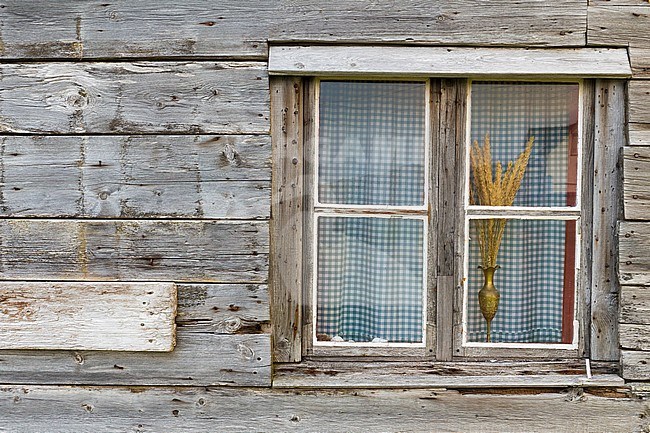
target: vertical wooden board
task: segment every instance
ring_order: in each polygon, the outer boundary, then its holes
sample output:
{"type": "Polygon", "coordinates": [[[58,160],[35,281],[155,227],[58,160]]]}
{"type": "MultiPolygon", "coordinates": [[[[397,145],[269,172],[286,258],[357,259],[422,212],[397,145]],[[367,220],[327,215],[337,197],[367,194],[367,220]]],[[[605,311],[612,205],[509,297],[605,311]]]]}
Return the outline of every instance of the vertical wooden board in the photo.
{"type": "Polygon", "coordinates": [[[200,221],[120,221],[36,220],[13,219],[0,221],[0,279],[49,280],[98,280],[205,282],[265,282],[267,277],[268,226],[266,222],[200,221]]]}
{"type": "Polygon", "coordinates": [[[629,220],[650,220],[650,147],[625,147],[624,152],[624,196],[625,218],[629,220]]]}
{"type": "Polygon", "coordinates": [[[0,91],[0,131],[12,133],[56,133],[67,134],[90,133],[268,133],[268,80],[265,65],[260,63],[202,62],[73,63],[57,63],[1,64],[2,87],[0,91]]]}
{"type": "Polygon", "coordinates": [[[176,288],[173,283],[78,283],[2,282],[0,286],[0,349],[35,349],[137,351],[172,351],[175,344],[176,288]]]}
{"type": "Polygon", "coordinates": [[[591,286],[591,358],[595,360],[618,360],[618,308],[619,288],[617,275],[618,259],[617,224],[622,212],[622,173],[620,172],[622,148],[625,142],[625,117],[624,113],[625,95],[625,82],[614,80],[596,80],[594,152],[593,240],[592,258],[593,266],[591,286]]]}
{"type": "Polygon", "coordinates": [[[303,207],[303,156],[302,130],[303,124],[302,83],[300,78],[272,78],[271,83],[271,112],[273,151],[272,203],[270,268],[271,300],[273,316],[273,353],[275,362],[294,362],[301,360],[302,280],[302,251],[303,233],[302,229],[303,207]]]}
{"type": "Polygon", "coordinates": [[[57,350],[39,351],[0,350],[0,383],[35,384],[69,384],[124,385],[234,386],[270,386],[271,380],[270,347],[270,334],[246,335],[225,335],[212,333],[188,332],[179,325],[177,335],[177,344],[173,352],[64,351],[57,350]]]}
{"type": "Polygon", "coordinates": [[[650,222],[641,222],[621,221],[619,227],[619,276],[621,284],[630,285],[650,285],[650,222]]]}

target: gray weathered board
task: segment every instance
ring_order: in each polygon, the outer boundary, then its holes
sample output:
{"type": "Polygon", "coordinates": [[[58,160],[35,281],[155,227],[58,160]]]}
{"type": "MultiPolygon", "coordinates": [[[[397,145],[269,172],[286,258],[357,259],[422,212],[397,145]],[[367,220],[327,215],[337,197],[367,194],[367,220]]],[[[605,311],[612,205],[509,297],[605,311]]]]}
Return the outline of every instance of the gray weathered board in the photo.
{"type": "Polygon", "coordinates": [[[623,49],[586,48],[574,49],[540,49],[500,48],[438,47],[346,46],[276,46],[269,49],[269,75],[313,75],[326,76],[359,75],[391,76],[480,77],[510,76],[527,77],[608,77],[631,77],[627,51],[623,49]]]}
{"type": "Polygon", "coordinates": [[[624,149],[624,200],[625,218],[635,220],[645,220],[650,219],[650,147],[631,146],[624,149]]]}
{"type": "Polygon", "coordinates": [[[268,269],[268,225],[265,221],[255,222],[250,221],[124,220],[96,220],[10,219],[0,221],[0,279],[49,280],[102,280],[198,282],[266,282],[268,269]]]}
{"type": "Polygon", "coordinates": [[[647,381],[650,376],[650,351],[625,350],[621,350],[621,362],[622,376],[627,380],[632,380],[647,381]]]}
{"type": "Polygon", "coordinates": [[[142,0],[109,2],[97,0],[78,2],[54,0],[48,2],[48,6],[19,0],[5,0],[0,17],[0,56],[7,59],[24,58],[129,58],[198,57],[265,58],[267,51],[267,40],[274,41],[429,43],[480,45],[578,46],[584,44],[587,13],[584,0],[556,0],[551,8],[545,0],[529,0],[517,4],[517,13],[513,15],[511,0],[457,0],[451,3],[443,2],[377,2],[370,0],[352,2],[345,0],[287,2],[280,0],[253,1],[249,0],[224,0],[217,2],[194,0],[176,2],[168,0],[153,2],[142,0]]]}
{"type": "Polygon", "coordinates": [[[172,283],[83,283],[1,282],[0,287],[0,349],[45,349],[139,351],[168,352],[174,349],[176,331],[175,320],[177,304],[176,286],[172,283]]]}
{"type": "Polygon", "coordinates": [[[2,64],[0,68],[2,83],[0,90],[0,133],[46,133],[63,134],[86,133],[134,133],[138,134],[171,133],[269,133],[269,106],[268,81],[265,64],[250,62],[160,62],[76,63],[46,63],[2,64]]]}
{"type": "Polygon", "coordinates": [[[647,401],[628,397],[615,390],[592,394],[579,388],[556,392],[534,391],[530,393],[495,394],[490,392],[439,390],[360,390],[318,391],[210,388],[136,388],[58,387],[5,385],[0,387],[0,410],[4,426],[11,426],[10,431],[65,433],[73,431],[82,433],[125,432],[182,432],[207,431],[230,432],[385,432],[389,431],[412,432],[527,432],[588,433],[643,432],[650,427],[647,416],[649,409],[647,401]]]}
{"type": "Polygon", "coordinates": [[[18,217],[183,218],[212,218],[245,219],[268,218],[270,213],[270,140],[269,136],[235,135],[208,136],[196,135],[135,135],[127,136],[0,136],[0,211],[3,216],[18,217]],[[56,188],[51,184],[56,178],[56,188]]]}
{"type": "Polygon", "coordinates": [[[619,275],[621,284],[628,285],[650,285],[650,225],[646,222],[641,222],[621,221],[619,227],[619,275]]]}

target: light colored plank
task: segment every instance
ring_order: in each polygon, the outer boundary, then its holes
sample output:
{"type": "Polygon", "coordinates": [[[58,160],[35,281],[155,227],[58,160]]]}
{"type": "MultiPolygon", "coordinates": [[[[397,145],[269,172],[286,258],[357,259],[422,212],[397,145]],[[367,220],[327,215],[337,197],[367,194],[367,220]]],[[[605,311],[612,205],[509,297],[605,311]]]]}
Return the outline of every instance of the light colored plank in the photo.
{"type": "Polygon", "coordinates": [[[646,351],[650,351],[650,325],[628,324],[620,324],[620,344],[622,349],[641,350],[646,351]]]}
{"type": "Polygon", "coordinates": [[[260,63],[204,62],[72,63],[54,63],[4,64],[0,67],[3,83],[0,92],[0,132],[11,133],[137,133],[267,133],[269,128],[268,80],[265,65],[260,63]]]}
{"type": "Polygon", "coordinates": [[[621,323],[650,325],[650,288],[643,286],[624,286],[621,288],[620,313],[620,321],[621,323]]]}
{"type": "Polygon", "coordinates": [[[90,221],[68,220],[38,220],[13,219],[0,221],[0,279],[51,280],[115,280],[138,281],[215,282],[265,282],[267,277],[268,224],[264,222],[208,221],[174,221],[96,220],[90,221]]]}
{"type": "Polygon", "coordinates": [[[641,222],[621,221],[619,227],[619,276],[621,284],[630,285],[650,285],[650,222],[641,222]]]}
{"type": "Polygon", "coordinates": [[[629,135],[629,144],[632,146],[650,146],[650,123],[628,123],[629,135]]]}
{"type": "Polygon", "coordinates": [[[269,386],[271,378],[270,349],[270,334],[244,335],[223,335],[208,333],[188,332],[180,325],[177,334],[177,347],[171,352],[60,351],[56,350],[40,351],[27,351],[5,350],[0,358],[0,383],[41,384],[86,384],[109,385],[144,385],[245,386],[269,386]]]}
{"type": "MultiPolygon", "coordinates": [[[[650,8],[645,1],[645,5],[629,6],[620,6],[610,2],[604,3],[600,2],[588,7],[588,26],[587,39],[588,45],[603,46],[621,46],[630,48],[630,60],[633,72],[635,77],[645,77],[650,73],[650,59],[647,55],[650,48],[650,42],[647,37],[647,30],[650,25],[650,8]]],[[[632,0],[622,0],[631,2],[632,0]]]]}
{"type": "Polygon", "coordinates": [[[626,380],[634,380],[647,381],[650,376],[650,351],[643,351],[621,350],[621,363],[622,377],[626,380]]]}
{"type": "Polygon", "coordinates": [[[594,156],[593,229],[591,295],[591,358],[597,360],[615,360],[619,358],[618,345],[618,307],[619,287],[616,272],[618,265],[618,246],[616,240],[617,224],[622,212],[620,159],[621,150],[625,142],[625,82],[614,80],[597,80],[595,90],[595,113],[594,156]]]}
{"type": "Polygon", "coordinates": [[[0,153],[2,160],[0,167],[0,211],[4,216],[25,217],[180,218],[269,218],[270,211],[270,138],[266,136],[158,136],[7,136],[0,138],[0,153]],[[52,178],[57,180],[56,188],[52,188],[52,178]]]}
{"type": "Polygon", "coordinates": [[[603,396],[579,390],[567,392],[535,392],[531,394],[460,392],[449,390],[412,390],[286,391],[261,389],[195,388],[109,388],[27,386],[5,385],[0,388],[0,409],[5,423],[18,431],[70,432],[163,431],[171,433],[194,431],[220,431],[255,432],[264,431],[305,432],[309,431],[365,433],[395,431],[422,432],[482,432],[489,433],[509,431],[542,432],[588,432],[592,433],[641,432],[648,427],[647,415],[648,403],[616,392],[603,396]]]}
{"type": "Polygon", "coordinates": [[[269,53],[269,73],[280,75],[305,75],[338,76],[342,75],[413,76],[434,76],[438,77],[457,76],[483,77],[506,76],[538,77],[552,75],[556,77],[609,77],[622,78],[632,76],[626,49],[585,48],[570,49],[473,48],[461,47],[402,47],[380,46],[323,46],[291,47],[281,46],[271,46],[269,53]]]}
{"type": "Polygon", "coordinates": [[[629,121],[632,123],[641,123],[646,124],[650,123],[650,81],[638,80],[633,80],[629,82],[629,121]]]}
{"type": "Polygon", "coordinates": [[[174,283],[56,283],[34,282],[2,282],[0,286],[0,349],[36,349],[134,351],[168,352],[174,349],[176,328],[175,323],[177,297],[174,283]]]}
{"type": "Polygon", "coordinates": [[[267,285],[251,284],[178,284],[178,311],[176,322],[185,332],[225,334],[253,334],[270,333],[270,318],[268,289],[267,285]]]}
{"type": "Polygon", "coordinates": [[[274,345],[274,362],[295,362],[301,360],[302,292],[302,257],[303,229],[302,225],[303,213],[303,143],[302,136],[303,120],[302,83],[300,79],[292,78],[272,78],[271,84],[273,159],[274,170],[272,189],[272,219],[270,224],[271,246],[270,280],[274,315],[273,327],[274,345]]]}
{"type": "Polygon", "coordinates": [[[648,0],[588,0],[589,6],[648,6],[648,0]]]}
{"type": "Polygon", "coordinates": [[[587,11],[582,0],[556,0],[552,9],[543,0],[528,0],[517,5],[517,14],[512,14],[509,0],[461,0],[432,4],[428,2],[384,2],[335,0],[324,2],[311,0],[289,3],[279,0],[256,2],[249,0],[224,0],[208,4],[199,0],[149,2],[142,0],[108,3],[98,0],[71,2],[64,0],[50,0],[46,9],[37,3],[9,0],[3,3],[3,12],[0,18],[1,35],[0,54],[5,59],[28,58],[125,58],[198,57],[265,58],[267,51],[267,39],[274,41],[298,41],[368,43],[425,43],[479,45],[576,46],[584,44],[587,11]]]}
{"type": "Polygon", "coordinates": [[[646,220],[650,219],[650,147],[625,147],[624,152],[624,196],[625,218],[635,220],[646,220]]]}

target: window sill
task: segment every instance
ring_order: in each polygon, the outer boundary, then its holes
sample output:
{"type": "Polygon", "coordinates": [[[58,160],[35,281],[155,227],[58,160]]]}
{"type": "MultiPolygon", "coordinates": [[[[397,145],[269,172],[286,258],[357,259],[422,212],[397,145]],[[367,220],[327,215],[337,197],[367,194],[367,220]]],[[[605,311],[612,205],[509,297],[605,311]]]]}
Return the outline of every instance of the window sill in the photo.
{"type": "Polygon", "coordinates": [[[584,362],[570,360],[564,361],[533,362],[529,361],[485,361],[432,363],[396,362],[368,362],[308,361],[297,364],[276,364],[272,387],[279,388],[450,388],[515,388],[618,387],[624,385],[624,381],[617,373],[617,363],[592,363],[593,377],[587,378],[584,362]]]}

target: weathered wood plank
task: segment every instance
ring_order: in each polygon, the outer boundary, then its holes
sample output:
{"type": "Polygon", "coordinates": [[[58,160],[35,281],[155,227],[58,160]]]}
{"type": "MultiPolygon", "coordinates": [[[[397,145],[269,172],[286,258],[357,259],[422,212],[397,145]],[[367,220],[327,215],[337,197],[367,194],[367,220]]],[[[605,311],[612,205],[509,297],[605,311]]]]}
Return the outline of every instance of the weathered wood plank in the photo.
{"type": "Polygon", "coordinates": [[[55,0],[48,2],[48,7],[18,0],[7,0],[2,4],[0,56],[7,59],[26,58],[121,58],[200,57],[265,58],[267,51],[267,38],[276,41],[429,43],[477,45],[579,46],[584,44],[587,11],[582,0],[556,0],[554,8],[548,8],[544,0],[530,0],[517,4],[517,14],[510,13],[511,3],[507,0],[461,0],[432,4],[428,2],[386,2],[333,0],[326,2],[311,0],[290,3],[280,0],[270,0],[263,2],[228,0],[207,4],[199,0],[151,2],[140,0],[107,3],[97,0],[78,2],[55,0]]]}
{"type": "Polygon", "coordinates": [[[633,80],[629,82],[629,121],[632,123],[637,123],[650,124],[650,81],[640,80],[633,80]]]}
{"type": "Polygon", "coordinates": [[[636,380],[647,381],[650,376],[650,351],[643,351],[621,350],[621,363],[622,377],[626,380],[636,380]]]}
{"type": "Polygon", "coordinates": [[[621,393],[612,393],[615,397],[597,395],[581,391],[551,393],[542,391],[525,394],[507,393],[502,394],[444,390],[407,390],[285,391],[261,389],[197,388],[108,388],[27,386],[5,385],[0,388],[0,410],[3,414],[4,425],[12,426],[16,431],[46,431],[54,433],[75,431],[96,433],[120,431],[149,432],[228,431],[247,432],[270,431],[295,432],[376,432],[397,431],[420,432],[500,432],[509,431],[542,432],[641,432],[648,427],[647,415],[648,402],[633,398],[621,398],[621,393]]]}
{"type": "Polygon", "coordinates": [[[236,386],[270,386],[270,334],[246,335],[221,335],[210,333],[187,332],[179,326],[177,336],[177,345],[173,352],[155,352],[73,351],[22,351],[8,350],[0,351],[0,383],[43,384],[149,385],[184,385],[207,386],[213,385],[236,386]]]}
{"type": "Polygon", "coordinates": [[[441,77],[452,76],[492,77],[501,75],[506,76],[538,77],[552,75],[556,77],[628,77],[632,74],[629,63],[627,50],[596,48],[564,49],[480,48],[456,47],[402,47],[380,46],[297,46],[293,47],[278,46],[269,48],[269,73],[277,75],[303,75],[338,76],[342,75],[413,76],[432,76],[441,77]]]}
{"type": "Polygon", "coordinates": [[[241,136],[237,135],[217,136],[6,136],[0,138],[0,180],[0,211],[3,216],[29,217],[176,218],[269,218],[270,211],[270,138],[266,136],[241,136]],[[52,188],[52,178],[57,180],[56,188],[52,188]]]}
{"type": "Polygon", "coordinates": [[[267,285],[249,284],[178,284],[178,312],[176,320],[177,325],[186,332],[225,334],[257,334],[270,332],[270,318],[268,289],[267,285]]]}
{"type": "Polygon", "coordinates": [[[0,66],[2,85],[0,89],[0,132],[77,134],[82,133],[193,133],[267,133],[269,128],[268,78],[265,65],[260,63],[202,62],[73,63],[55,63],[5,64],[0,66]]]}
{"type": "Polygon", "coordinates": [[[625,142],[625,82],[614,80],[596,80],[594,152],[593,238],[592,257],[593,263],[591,285],[591,358],[595,360],[618,360],[618,305],[619,287],[616,273],[618,261],[617,223],[622,213],[622,198],[621,194],[622,174],[619,169],[622,148],[625,142]]]}
{"type": "Polygon", "coordinates": [[[174,349],[176,328],[175,323],[177,298],[175,283],[54,283],[32,282],[1,282],[0,287],[0,349],[38,349],[136,351],[168,352],[174,349]]]}
{"type": "Polygon", "coordinates": [[[620,326],[620,343],[622,349],[641,350],[646,351],[650,351],[650,325],[626,324],[622,323],[620,326]]]}
{"type": "Polygon", "coordinates": [[[630,285],[650,285],[650,222],[639,222],[621,221],[619,227],[619,277],[621,284],[630,285]]]}
{"type": "Polygon", "coordinates": [[[589,0],[588,2],[590,6],[639,6],[648,5],[648,0],[589,0]]]}
{"type": "Polygon", "coordinates": [[[51,280],[114,280],[137,281],[216,282],[265,282],[267,277],[268,224],[264,222],[208,221],[174,221],[96,220],[90,221],[68,220],[35,220],[14,219],[0,221],[0,279],[51,280]]]}
{"type": "Polygon", "coordinates": [[[641,324],[650,325],[650,288],[642,286],[624,286],[621,288],[620,313],[620,323],[641,324]]]}
{"type": "Polygon", "coordinates": [[[633,146],[650,146],[650,123],[628,123],[629,137],[629,144],[633,146]]]}
{"type": "MultiPolygon", "coordinates": [[[[647,37],[647,30],[650,25],[650,8],[645,1],[645,5],[629,6],[621,6],[609,2],[588,6],[588,24],[587,39],[588,45],[605,46],[617,46],[630,47],[630,60],[634,77],[644,77],[650,75],[650,57],[646,55],[650,49],[650,42],[647,37]]],[[[624,1],[634,1],[632,0],[621,0],[616,3],[624,1]]]]}
{"type": "Polygon", "coordinates": [[[303,210],[303,148],[302,129],[303,125],[302,80],[294,78],[271,78],[271,99],[273,152],[272,219],[270,223],[271,245],[270,279],[272,307],[274,312],[273,331],[273,353],[275,362],[295,362],[301,359],[302,348],[301,343],[303,274],[302,276],[303,210]]]}
{"type": "Polygon", "coordinates": [[[624,196],[625,218],[633,220],[650,220],[650,147],[625,147],[624,152],[624,196]]]}

